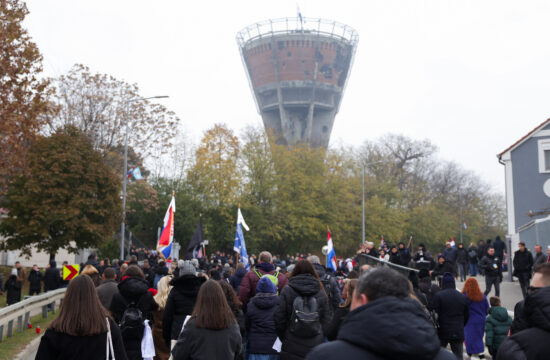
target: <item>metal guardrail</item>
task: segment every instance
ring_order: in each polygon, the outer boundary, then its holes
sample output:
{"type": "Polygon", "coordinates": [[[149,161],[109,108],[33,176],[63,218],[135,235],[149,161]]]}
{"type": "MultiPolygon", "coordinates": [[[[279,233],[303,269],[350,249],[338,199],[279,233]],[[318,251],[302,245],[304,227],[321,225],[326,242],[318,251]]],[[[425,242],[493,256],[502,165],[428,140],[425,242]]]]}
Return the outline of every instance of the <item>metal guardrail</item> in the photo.
{"type": "Polygon", "coordinates": [[[360,254],[358,258],[360,266],[364,265],[377,266],[387,266],[396,270],[405,275],[412,271],[415,272],[419,272],[419,270],[414,268],[407,267],[389,262],[390,261],[385,261],[375,257],[365,254],[360,254]]]}
{"type": "Polygon", "coordinates": [[[15,321],[17,321],[17,332],[22,332],[23,328],[27,328],[32,311],[42,308],[42,316],[46,319],[48,310],[55,314],[55,308],[56,302],[62,300],[66,292],[66,288],[62,288],[31,297],[17,303],[0,309],[0,343],[2,340],[5,333],[9,337],[13,335],[15,321]]]}

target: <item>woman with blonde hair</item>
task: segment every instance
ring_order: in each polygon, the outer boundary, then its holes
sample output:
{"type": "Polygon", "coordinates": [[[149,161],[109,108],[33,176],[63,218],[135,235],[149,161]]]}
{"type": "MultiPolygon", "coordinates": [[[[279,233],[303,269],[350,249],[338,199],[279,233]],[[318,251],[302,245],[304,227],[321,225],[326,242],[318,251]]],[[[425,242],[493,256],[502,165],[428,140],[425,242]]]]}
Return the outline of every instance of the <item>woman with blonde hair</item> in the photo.
{"type": "Polygon", "coordinates": [[[82,271],[81,270],[81,275],[87,275],[91,278],[93,282],[95,287],[97,287],[101,284],[101,280],[99,272],[95,266],[91,265],[86,265],[82,271]]]}
{"type": "Polygon", "coordinates": [[[464,329],[466,351],[469,357],[473,354],[479,354],[480,359],[484,358],[483,354],[485,350],[483,339],[485,330],[486,317],[489,309],[489,305],[486,296],[481,291],[478,283],[475,278],[470,277],[466,280],[462,292],[466,297],[469,310],[469,317],[464,329]]]}
{"type": "Polygon", "coordinates": [[[160,279],[157,285],[158,291],[154,298],[155,301],[159,306],[157,310],[152,311],[153,319],[154,321],[152,331],[156,355],[154,360],[167,360],[170,356],[170,349],[165,343],[162,332],[163,330],[162,323],[163,315],[167,300],[172,287],[169,283],[173,276],[169,275],[160,279]]]}

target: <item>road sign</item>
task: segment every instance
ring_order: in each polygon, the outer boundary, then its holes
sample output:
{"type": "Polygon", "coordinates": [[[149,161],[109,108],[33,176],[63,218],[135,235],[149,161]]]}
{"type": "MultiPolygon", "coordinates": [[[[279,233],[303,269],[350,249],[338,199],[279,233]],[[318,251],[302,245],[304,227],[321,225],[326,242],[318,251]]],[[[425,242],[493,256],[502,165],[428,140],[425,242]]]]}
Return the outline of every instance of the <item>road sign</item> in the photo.
{"type": "Polygon", "coordinates": [[[70,280],[77,276],[79,272],[79,265],[64,265],[63,268],[63,280],[70,280]]]}

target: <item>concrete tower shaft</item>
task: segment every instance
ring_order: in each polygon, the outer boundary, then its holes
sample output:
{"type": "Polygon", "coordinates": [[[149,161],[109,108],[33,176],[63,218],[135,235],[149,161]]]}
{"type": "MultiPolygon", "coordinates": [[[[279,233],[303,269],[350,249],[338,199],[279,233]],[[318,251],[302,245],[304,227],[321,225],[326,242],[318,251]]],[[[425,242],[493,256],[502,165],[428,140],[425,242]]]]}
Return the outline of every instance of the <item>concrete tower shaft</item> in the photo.
{"type": "Polygon", "coordinates": [[[358,40],[358,36],[355,30],[346,25],[329,20],[302,18],[286,18],[266,21],[249,26],[238,33],[237,40],[257,107],[266,129],[272,131],[277,143],[288,145],[299,143],[306,143],[310,146],[327,148],[335,116],[338,111],[352,64],[358,40]]]}

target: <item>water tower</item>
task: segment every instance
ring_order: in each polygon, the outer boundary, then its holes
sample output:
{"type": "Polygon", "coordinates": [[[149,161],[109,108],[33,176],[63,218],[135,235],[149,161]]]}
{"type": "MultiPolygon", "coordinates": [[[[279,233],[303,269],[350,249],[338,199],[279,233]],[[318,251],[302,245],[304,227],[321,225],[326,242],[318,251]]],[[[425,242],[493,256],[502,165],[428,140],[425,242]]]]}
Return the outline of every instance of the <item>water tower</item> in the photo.
{"type": "Polygon", "coordinates": [[[314,148],[327,148],[335,117],[339,109],[352,64],[358,40],[358,34],[354,29],[344,24],[323,19],[297,18],[284,18],[265,21],[248,26],[237,34],[237,40],[258,110],[262,117],[265,128],[271,131],[278,144],[291,145],[299,143],[305,143],[314,148]]]}

